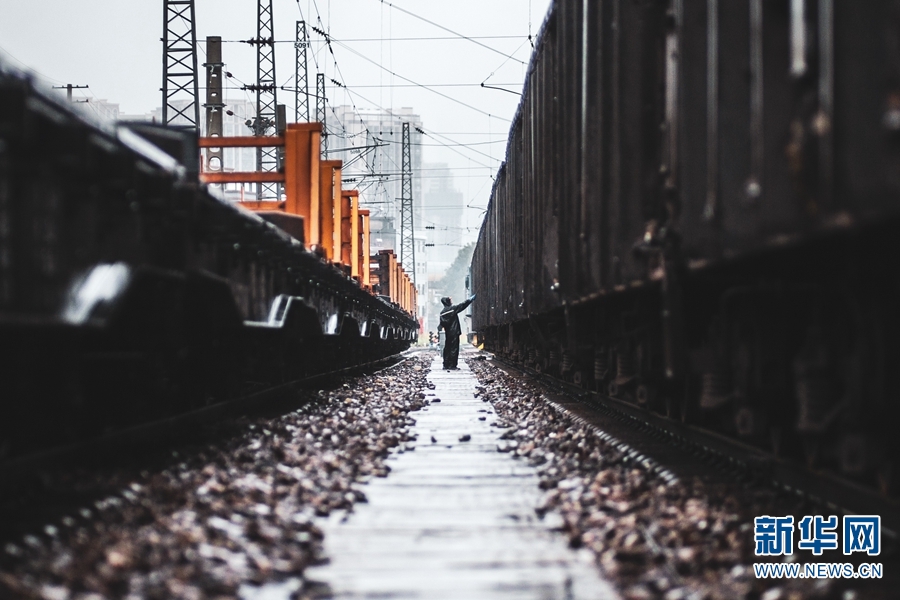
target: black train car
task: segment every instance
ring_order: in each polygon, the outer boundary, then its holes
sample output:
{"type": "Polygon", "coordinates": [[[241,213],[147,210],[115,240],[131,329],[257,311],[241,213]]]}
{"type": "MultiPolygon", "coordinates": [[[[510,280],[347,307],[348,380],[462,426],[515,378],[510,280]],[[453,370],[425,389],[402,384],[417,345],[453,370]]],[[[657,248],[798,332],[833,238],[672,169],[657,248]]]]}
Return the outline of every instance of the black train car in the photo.
{"type": "Polygon", "coordinates": [[[128,128],[91,123],[22,74],[0,64],[0,336],[5,354],[0,366],[0,461],[42,447],[72,442],[116,428],[157,419],[291,381],[392,355],[409,347],[418,326],[411,315],[381,301],[277,228],[213,195],[171,157],[128,128]]]}
{"type": "Polygon", "coordinates": [[[831,0],[611,0],[602,2],[556,0],[543,26],[471,267],[478,296],[472,325],[487,349],[593,389],[862,481],[889,494],[896,488],[898,399],[897,377],[900,292],[897,245],[900,210],[900,3],[894,1],[838,2],[831,0]]]}

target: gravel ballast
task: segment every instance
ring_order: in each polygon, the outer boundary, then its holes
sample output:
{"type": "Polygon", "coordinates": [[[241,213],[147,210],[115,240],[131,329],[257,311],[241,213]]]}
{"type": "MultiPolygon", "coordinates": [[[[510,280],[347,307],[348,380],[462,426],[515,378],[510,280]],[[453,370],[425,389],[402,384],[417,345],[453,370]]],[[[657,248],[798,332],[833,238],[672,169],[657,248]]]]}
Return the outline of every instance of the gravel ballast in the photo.
{"type": "Polygon", "coordinates": [[[391,450],[410,441],[411,413],[425,405],[424,395],[429,358],[419,356],[372,376],[360,378],[331,391],[308,392],[304,407],[278,418],[244,420],[237,436],[199,448],[180,450],[178,461],[154,472],[118,470],[102,474],[92,473],[75,485],[117,490],[90,506],[73,507],[66,516],[20,538],[0,543],[0,597],[42,598],[55,600],[107,598],[198,598],[235,597],[242,587],[301,578],[306,567],[322,559],[322,534],[314,520],[337,510],[352,510],[354,503],[366,500],[360,485],[370,478],[388,475],[385,461],[391,450]]]}
{"type": "MultiPolygon", "coordinates": [[[[562,530],[572,546],[590,548],[603,574],[616,582],[626,599],[703,600],[833,598],[847,600],[865,597],[890,598],[886,591],[874,590],[860,594],[830,580],[757,580],[751,564],[762,561],[753,555],[753,518],[760,515],[823,514],[796,496],[778,493],[769,487],[717,482],[707,483],[698,477],[667,481],[656,471],[627,458],[624,452],[590,425],[582,423],[548,402],[541,387],[532,381],[508,375],[481,355],[467,360],[480,382],[479,397],[492,405],[499,418],[495,424],[505,430],[497,449],[538,467],[541,488],[546,490],[538,513],[557,512],[563,520],[562,530]]],[[[816,558],[806,552],[793,555],[800,562],[843,561],[846,557],[816,558]]]]}

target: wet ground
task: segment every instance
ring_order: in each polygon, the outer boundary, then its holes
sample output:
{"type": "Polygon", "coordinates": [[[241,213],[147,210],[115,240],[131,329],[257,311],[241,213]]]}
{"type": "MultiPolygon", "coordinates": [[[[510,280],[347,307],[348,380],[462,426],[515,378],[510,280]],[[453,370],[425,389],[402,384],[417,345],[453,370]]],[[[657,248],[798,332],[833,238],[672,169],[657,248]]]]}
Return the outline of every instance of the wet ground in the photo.
{"type": "Polygon", "coordinates": [[[508,599],[612,599],[618,597],[609,584],[601,579],[589,554],[569,549],[564,538],[550,529],[562,524],[554,514],[540,519],[535,510],[542,497],[535,468],[496,451],[500,431],[490,424],[497,420],[490,406],[475,397],[476,380],[465,363],[456,371],[441,371],[441,358],[436,356],[427,380],[435,386],[427,395],[430,406],[415,414],[416,424],[410,431],[418,438],[412,447],[388,460],[391,475],[366,486],[367,504],[358,507],[351,516],[324,525],[325,551],[331,558],[330,565],[309,570],[309,577],[328,583],[335,598],[508,599]]]}
{"type": "MultiPolygon", "coordinates": [[[[42,493],[30,493],[17,504],[49,502],[66,507],[60,515],[0,541],[0,597],[69,600],[112,598],[239,598],[266,600],[297,598],[559,599],[606,598],[685,600],[761,600],[893,598],[892,580],[865,584],[827,581],[758,581],[752,577],[752,517],[761,514],[799,514],[817,509],[794,496],[704,473],[680,460],[677,467],[643,461],[597,427],[571,415],[535,383],[500,370],[487,355],[465,347],[460,371],[445,372],[435,352],[415,350],[405,362],[372,375],[298,394],[296,411],[274,418],[246,418],[230,425],[229,434],[214,442],[178,448],[165,465],[71,471],[44,476],[42,493]]],[[[890,543],[883,554],[886,570],[897,562],[890,543]]]]}

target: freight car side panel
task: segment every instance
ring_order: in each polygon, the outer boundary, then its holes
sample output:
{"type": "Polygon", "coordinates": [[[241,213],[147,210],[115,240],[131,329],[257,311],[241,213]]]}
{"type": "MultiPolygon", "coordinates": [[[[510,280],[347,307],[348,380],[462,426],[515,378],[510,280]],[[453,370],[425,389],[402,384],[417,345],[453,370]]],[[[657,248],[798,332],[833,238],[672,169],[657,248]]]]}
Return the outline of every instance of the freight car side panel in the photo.
{"type": "MultiPolygon", "coordinates": [[[[900,208],[900,7],[895,1],[850,2],[823,1],[823,8],[832,11],[833,35],[819,42],[824,52],[828,52],[827,42],[833,44],[830,53],[833,64],[833,90],[829,88],[831,72],[826,61],[820,68],[818,95],[826,116],[831,116],[828,106],[833,93],[834,122],[822,120],[819,126],[833,128],[835,191],[834,206],[866,213],[900,208]]],[[[821,160],[828,160],[830,148],[826,147],[821,160]]],[[[828,20],[827,11],[819,20],[828,20]]],[[[820,26],[823,34],[828,35],[829,31],[820,26]]]]}
{"type": "Polygon", "coordinates": [[[841,211],[860,216],[898,208],[900,190],[900,32],[900,9],[888,1],[837,4],[830,0],[761,1],[681,0],[666,3],[617,0],[600,3],[555,1],[540,35],[508,146],[506,165],[495,189],[502,201],[492,203],[486,222],[493,224],[482,251],[497,259],[503,251],[502,295],[497,297],[491,319],[504,324],[649,277],[658,263],[635,253],[635,246],[654,237],[663,223],[683,240],[681,258],[701,264],[739,256],[842,220],[841,211]]]}
{"type": "Polygon", "coordinates": [[[544,312],[558,305],[557,297],[551,291],[559,281],[558,261],[559,257],[559,205],[562,200],[560,196],[561,161],[558,132],[560,82],[558,76],[560,66],[558,13],[554,13],[548,21],[545,41],[539,63],[540,71],[539,83],[536,87],[539,113],[538,121],[540,138],[539,145],[541,158],[537,173],[538,183],[537,225],[539,245],[536,249],[539,253],[539,264],[541,268],[537,278],[533,280],[531,292],[533,312],[544,312]]]}
{"type": "Polygon", "coordinates": [[[487,349],[581,386],[764,448],[772,453],[846,475],[895,498],[897,443],[888,428],[897,418],[896,382],[883,367],[897,362],[896,349],[884,341],[898,337],[895,235],[900,219],[900,5],[894,0],[837,3],[833,0],[612,0],[601,2],[556,0],[539,38],[521,104],[476,250],[473,276],[480,295],[490,296],[490,313],[477,301],[474,324],[487,349]],[[524,313],[514,307],[519,284],[524,291],[524,313]]]}
{"type": "Polygon", "coordinates": [[[583,138],[580,126],[582,116],[581,103],[581,72],[583,32],[580,3],[558,3],[556,12],[557,34],[553,40],[559,60],[554,79],[556,87],[555,101],[557,108],[554,137],[559,175],[555,200],[559,228],[558,265],[559,290],[553,294],[567,300],[578,295],[578,270],[583,258],[578,234],[580,218],[580,165],[583,138]]]}
{"type": "Polygon", "coordinates": [[[625,284],[645,277],[645,262],[632,252],[633,246],[642,239],[646,225],[651,220],[661,220],[660,167],[661,126],[663,122],[663,52],[665,5],[659,2],[633,2],[621,0],[618,4],[617,37],[619,70],[614,93],[618,94],[618,142],[612,151],[618,153],[617,170],[619,174],[618,193],[610,198],[612,219],[611,242],[616,253],[611,268],[616,284],[625,284]]]}

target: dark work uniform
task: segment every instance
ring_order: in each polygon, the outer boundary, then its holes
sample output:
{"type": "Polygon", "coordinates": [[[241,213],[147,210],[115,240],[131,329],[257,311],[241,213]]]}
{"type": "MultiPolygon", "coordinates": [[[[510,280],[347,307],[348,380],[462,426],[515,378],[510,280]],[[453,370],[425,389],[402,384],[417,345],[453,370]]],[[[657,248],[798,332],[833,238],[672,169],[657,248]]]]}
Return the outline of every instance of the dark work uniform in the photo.
{"type": "Polygon", "coordinates": [[[444,305],[440,314],[440,321],[438,327],[439,332],[442,328],[446,332],[443,354],[443,367],[446,369],[453,369],[457,368],[459,353],[459,340],[461,333],[461,327],[458,314],[471,304],[475,296],[460,304],[453,306],[449,306],[450,298],[445,298],[441,300],[444,305]]]}

